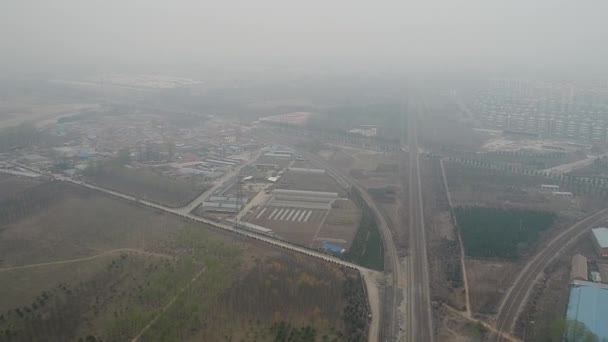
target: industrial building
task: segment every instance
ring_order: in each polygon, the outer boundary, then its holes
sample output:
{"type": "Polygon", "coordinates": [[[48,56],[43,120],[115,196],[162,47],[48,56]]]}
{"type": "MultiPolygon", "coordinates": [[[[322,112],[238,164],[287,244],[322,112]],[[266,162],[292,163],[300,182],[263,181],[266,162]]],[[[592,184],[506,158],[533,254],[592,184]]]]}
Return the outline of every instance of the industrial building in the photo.
{"type": "Polygon", "coordinates": [[[219,212],[226,213],[237,213],[241,207],[245,205],[248,199],[242,198],[241,200],[242,204],[238,205],[237,199],[235,197],[215,196],[211,196],[206,201],[202,203],[201,208],[205,211],[219,212]]]}
{"type": "Polygon", "coordinates": [[[608,257],[608,228],[602,227],[592,229],[592,240],[598,254],[602,257],[608,257]]]}
{"type": "Polygon", "coordinates": [[[567,321],[580,323],[568,325],[565,333],[567,341],[578,341],[583,335],[583,326],[587,331],[597,335],[599,342],[608,338],[608,324],[605,323],[608,316],[608,285],[578,280],[574,280],[571,287],[568,306],[566,314],[567,321]]]}
{"type": "Polygon", "coordinates": [[[268,205],[270,206],[285,207],[309,209],[323,209],[330,210],[334,201],[338,199],[338,193],[332,192],[309,191],[297,190],[276,189],[272,191],[273,196],[268,205]]]}
{"type": "Polygon", "coordinates": [[[575,254],[572,259],[570,280],[583,280],[585,281],[588,280],[588,271],[587,258],[579,254],[575,254]]]}

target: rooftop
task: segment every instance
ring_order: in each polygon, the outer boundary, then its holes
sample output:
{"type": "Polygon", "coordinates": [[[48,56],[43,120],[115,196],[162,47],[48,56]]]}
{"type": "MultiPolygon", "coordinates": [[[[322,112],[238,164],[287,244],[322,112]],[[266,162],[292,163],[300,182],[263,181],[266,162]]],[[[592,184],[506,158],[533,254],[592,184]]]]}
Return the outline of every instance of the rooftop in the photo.
{"type": "Polygon", "coordinates": [[[608,248],[608,228],[602,227],[598,228],[596,228],[592,229],[593,234],[594,236],[601,248],[608,248]]]}
{"type": "MultiPolygon", "coordinates": [[[[594,334],[601,340],[608,338],[608,324],[604,321],[608,315],[608,285],[601,284],[584,281],[574,280],[572,284],[567,312],[567,320],[572,321],[576,321],[584,324],[587,329],[594,334]]],[[[578,329],[571,331],[567,331],[568,335],[576,334],[578,329]]]]}
{"type": "Polygon", "coordinates": [[[330,243],[324,242],[321,248],[329,251],[333,253],[337,253],[341,254],[345,252],[345,249],[341,247],[330,243]]]}

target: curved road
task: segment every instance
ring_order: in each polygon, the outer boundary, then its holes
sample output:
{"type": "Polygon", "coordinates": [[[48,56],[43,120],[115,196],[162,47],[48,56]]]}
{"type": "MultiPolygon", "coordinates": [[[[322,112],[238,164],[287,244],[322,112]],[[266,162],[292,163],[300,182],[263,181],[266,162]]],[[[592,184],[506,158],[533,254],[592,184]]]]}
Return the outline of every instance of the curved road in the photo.
{"type": "MultiPolygon", "coordinates": [[[[503,299],[499,308],[495,325],[498,332],[511,332],[521,310],[526,303],[527,298],[537,278],[543,271],[566,247],[570,245],[588,231],[591,227],[605,219],[608,214],[608,209],[603,209],[573,225],[555,237],[538,252],[524,267],[521,271],[503,299]]],[[[496,342],[502,340],[497,334],[491,334],[487,340],[496,342]]]]}
{"type": "Polygon", "coordinates": [[[355,180],[341,173],[321,160],[316,156],[309,154],[305,154],[309,159],[321,167],[326,169],[331,176],[335,178],[339,183],[349,185],[358,190],[362,198],[373,212],[377,222],[379,230],[382,236],[385,256],[385,265],[388,264],[392,273],[391,279],[392,287],[389,297],[390,307],[390,316],[382,319],[387,321],[382,326],[388,326],[387,331],[382,331],[379,338],[383,341],[388,341],[395,340],[399,335],[397,327],[399,322],[398,315],[398,301],[400,289],[404,288],[405,282],[404,275],[401,271],[399,258],[392,234],[386,221],[384,216],[378,208],[366,189],[355,180]]]}

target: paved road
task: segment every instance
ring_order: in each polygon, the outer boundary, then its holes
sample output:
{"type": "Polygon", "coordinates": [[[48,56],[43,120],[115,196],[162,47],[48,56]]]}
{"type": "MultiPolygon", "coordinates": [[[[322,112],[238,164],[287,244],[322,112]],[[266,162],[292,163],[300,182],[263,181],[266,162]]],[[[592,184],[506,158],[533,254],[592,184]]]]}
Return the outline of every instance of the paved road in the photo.
{"type": "Polygon", "coordinates": [[[416,126],[418,118],[422,115],[423,105],[418,99],[409,104],[407,141],[409,146],[409,153],[402,153],[402,166],[409,166],[408,179],[403,178],[403,182],[407,182],[408,193],[409,215],[409,258],[408,269],[409,281],[408,285],[409,313],[408,318],[409,324],[408,337],[411,342],[425,341],[430,342],[434,341],[434,336],[429,283],[428,260],[427,254],[422,191],[420,175],[419,157],[416,126]]]}
{"type": "MultiPolygon", "coordinates": [[[[592,227],[605,219],[608,214],[608,209],[604,209],[580,221],[567,229],[555,237],[542,248],[523,268],[503,299],[499,308],[495,325],[498,332],[511,332],[521,310],[526,303],[529,293],[537,279],[550,263],[564,250],[587,232],[592,227]]],[[[487,341],[499,341],[502,339],[496,334],[491,334],[487,341]]]]}

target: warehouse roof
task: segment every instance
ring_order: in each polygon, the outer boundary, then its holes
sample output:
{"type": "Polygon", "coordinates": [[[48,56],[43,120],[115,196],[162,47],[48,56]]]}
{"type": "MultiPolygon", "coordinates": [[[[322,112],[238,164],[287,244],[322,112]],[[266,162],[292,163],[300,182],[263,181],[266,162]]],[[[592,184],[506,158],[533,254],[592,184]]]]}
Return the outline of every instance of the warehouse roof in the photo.
{"type": "Polygon", "coordinates": [[[571,279],[586,280],[588,279],[588,275],[587,258],[577,253],[572,259],[571,275],[571,279]]]}
{"type": "MultiPolygon", "coordinates": [[[[600,284],[591,282],[574,280],[571,287],[567,313],[567,319],[570,321],[576,321],[584,324],[587,329],[594,334],[601,340],[608,338],[608,325],[605,320],[608,315],[608,285],[600,284]]],[[[578,329],[572,329],[566,333],[569,337],[576,338],[578,329]]]]}
{"type": "Polygon", "coordinates": [[[594,236],[601,248],[608,248],[608,228],[602,227],[598,228],[596,228],[592,229],[593,234],[594,236]]]}

